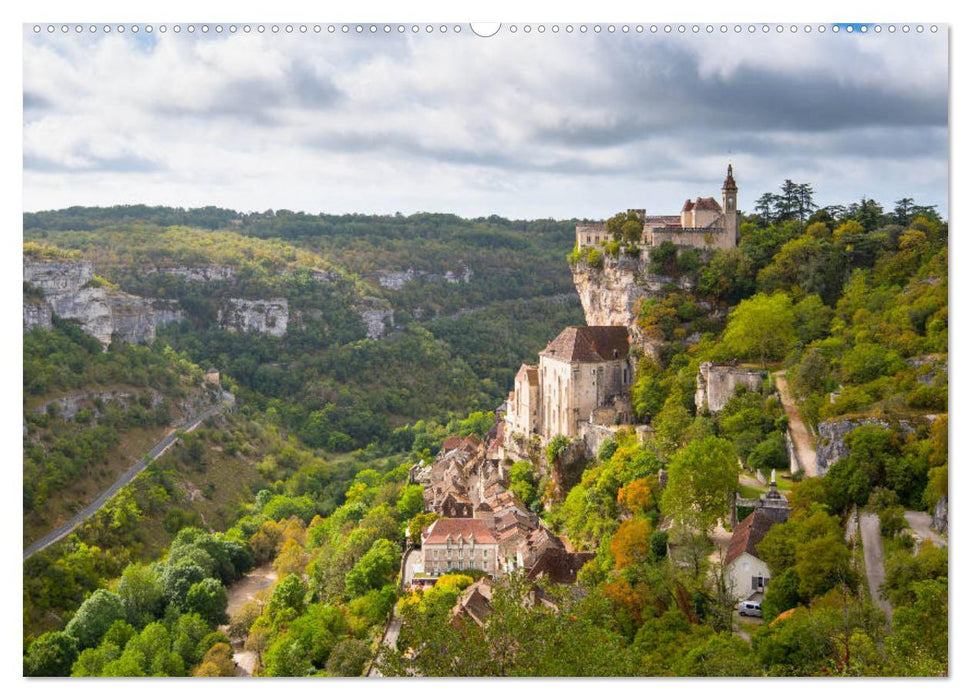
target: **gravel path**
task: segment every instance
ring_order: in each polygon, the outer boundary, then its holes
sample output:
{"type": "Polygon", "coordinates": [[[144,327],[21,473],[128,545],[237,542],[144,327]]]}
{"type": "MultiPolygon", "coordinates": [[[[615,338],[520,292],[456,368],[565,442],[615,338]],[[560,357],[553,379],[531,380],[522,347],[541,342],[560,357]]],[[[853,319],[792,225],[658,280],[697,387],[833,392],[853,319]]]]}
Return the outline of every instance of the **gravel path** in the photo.
{"type": "Polygon", "coordinates": [[[886,615],[889,624],[892,614],[890,603],[880,596],[879,587],[885,579],[884,556],[882,542],[880,534],[880,524],[878,516],[873,513],[861,513],[859,517],[860,530],[863,547],[867,579],[872,600],[879,605],[886,615]]]}
{"type": "Polygon", "coordinates": [[[798,410],[798,406],[789,390],[788,382],[785,378],[785,370],[774,373],[775,380],[784,409],[788,417],[789,431],[795,444],[797,461],[807,477],[817,477],[816,461],[815,438],[803,422],[798,410]]]}
{"type": "Polygon", "coordinates": [[[905,511],[905,517],[909,526],[922,541],[930,539],[936,547],[943,548],[947,546],[947,541],[941,534],[933,530],[931,526],[932,519],[928,513],[920,511],[905,511]]]}

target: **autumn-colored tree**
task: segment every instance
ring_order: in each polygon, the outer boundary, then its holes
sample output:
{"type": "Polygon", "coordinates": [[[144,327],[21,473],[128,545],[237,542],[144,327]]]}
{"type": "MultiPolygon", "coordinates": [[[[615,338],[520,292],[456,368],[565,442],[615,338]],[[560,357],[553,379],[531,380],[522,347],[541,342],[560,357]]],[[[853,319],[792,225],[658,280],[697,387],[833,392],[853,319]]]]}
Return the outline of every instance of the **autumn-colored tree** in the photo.
{"type": "Polygon", "coordinates": [[[641,515],[655,507],[654,497],[651,491],[649,478],[645,477],[634,480],[619,489],[617,499],[619,504],[625,508],[629,512],[635,515],[641,515]]]}
{"type": "Polygon", "coordinates": [[[192,669],[191,675],[195,677],[235,677],[236,665],[233,659],[231,646],[224,643],[217,643],[205,653],[202,663],[192,669]]]}
{"type": "Polygon", "coordinates": [[[630,565],[644,562],[650,560],[651,556],[650,538],[651,534],[650,522],[644,518],[631,518],[622,523],[611,540],[610,551],[614,558],[616,569],[623,569],[630,565]]]}
{"type": "Polygon", "coordinates": [[[309,555],[300,544],[293,538],[285,540],[279,554],[274,561],[273,565],[279,579],[281,579],[288,574],[295,574],[299,576],[303,575],[305,569],[310,559],[309,555]]]}

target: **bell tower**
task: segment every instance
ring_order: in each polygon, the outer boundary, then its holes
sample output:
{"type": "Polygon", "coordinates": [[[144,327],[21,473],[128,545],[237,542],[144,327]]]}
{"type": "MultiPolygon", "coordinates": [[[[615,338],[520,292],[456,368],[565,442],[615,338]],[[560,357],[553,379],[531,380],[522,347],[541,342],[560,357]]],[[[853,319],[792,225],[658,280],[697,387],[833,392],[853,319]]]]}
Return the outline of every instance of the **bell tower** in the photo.
{"type": "Polygon", "coordinates": [[[722,187],[723,201],[723,208],[727,237],[733,247],[738,244],[739,228],[739,214],[737,208],[737,193],[738,189],[733,176],[733,168],[730,163],[728,166],[727,175],[722,187]]]}

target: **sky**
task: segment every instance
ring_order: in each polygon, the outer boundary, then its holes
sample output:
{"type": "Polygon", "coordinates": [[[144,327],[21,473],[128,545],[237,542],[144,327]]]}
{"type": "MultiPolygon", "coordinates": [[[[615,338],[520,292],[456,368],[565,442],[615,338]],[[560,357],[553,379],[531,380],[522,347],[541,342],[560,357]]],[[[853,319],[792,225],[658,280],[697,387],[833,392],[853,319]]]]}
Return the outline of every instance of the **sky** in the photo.
{"type": "Polygon", "coordinates": [[[661,214],[678,212],[685,198],[719,195],[728,162],[733,162],[741,209],[751,211],[757,198],[789,179],[814,185],[818,205],[847,203],[867,196],[888,205],[905,196],[948,212],[948,49],[946,24],[936,33],[813,32],[753,33],[672,33],[603,32],[541,33],[535,23],[530,33],[505,25],[495,37],[478,38],[464,24],[460,33],[393,31],[335,33],[265,32],[175,32],[103,33],[24,30],[23,93],[23,210],[138,203],[191,207],[213,205],[245,211],[275,209],[335,213],[453,212],[465,216],[603,218],[630,206],[661,214]]]}

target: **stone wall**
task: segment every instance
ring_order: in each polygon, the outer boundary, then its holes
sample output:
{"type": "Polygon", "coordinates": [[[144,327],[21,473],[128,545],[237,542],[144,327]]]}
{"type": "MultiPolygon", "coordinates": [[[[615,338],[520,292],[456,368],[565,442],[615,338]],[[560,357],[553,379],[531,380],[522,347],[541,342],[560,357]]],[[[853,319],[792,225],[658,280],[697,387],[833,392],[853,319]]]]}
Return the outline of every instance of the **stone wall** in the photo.
{"type": "Polygon", "coordinates": [[[716,413],[722,410],[728,401],[733,397],[738,386],[744,386],[751,391],[759,391],[766,376],[766,371],[741,368],[731,365],[719,365],[709,362],[703,362],[699,367],[699,372],[696,379],[696,388],[695,403],[698,411],[716,413]]]}
{"type": "Polygon", "coordinates": [[[948,497],[940,497],[936,505],[932,517],[932,527],[943,535],[948,536],[948,497]]]}

